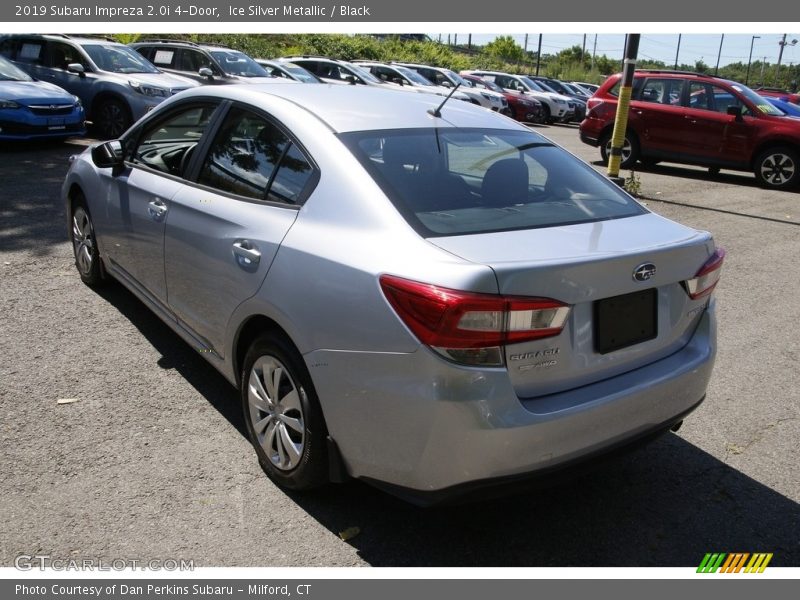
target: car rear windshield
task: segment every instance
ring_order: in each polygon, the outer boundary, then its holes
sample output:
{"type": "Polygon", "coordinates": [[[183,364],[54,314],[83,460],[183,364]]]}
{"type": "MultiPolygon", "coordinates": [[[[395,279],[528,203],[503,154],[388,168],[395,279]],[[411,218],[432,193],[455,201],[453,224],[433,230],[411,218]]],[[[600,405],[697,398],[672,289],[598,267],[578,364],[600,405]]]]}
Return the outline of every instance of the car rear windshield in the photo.
{"type": "Polygon", "coordinates": [[[621,218],[642,214],[647,211],[629,196],[590,167],[538,134],[526,131],[483,129],[424,129],[366,131],[340,134],[341,138],[376,181],[413,228],[424,237],[444,236],[548,227],[621,218]]]}

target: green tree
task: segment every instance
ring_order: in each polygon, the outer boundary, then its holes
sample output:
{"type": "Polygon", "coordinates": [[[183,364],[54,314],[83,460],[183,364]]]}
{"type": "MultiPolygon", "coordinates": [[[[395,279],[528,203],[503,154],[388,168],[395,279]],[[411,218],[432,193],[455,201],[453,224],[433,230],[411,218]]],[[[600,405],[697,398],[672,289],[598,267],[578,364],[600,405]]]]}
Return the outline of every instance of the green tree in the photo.
{"type": "Polygon", "coordinates": [[[502,61],[509,62],[522,62],[525,55],[523,48],[516,44],[512,36],[500,36],[483,46],[482,52],[486,54],[491,58],[502,61]]]}

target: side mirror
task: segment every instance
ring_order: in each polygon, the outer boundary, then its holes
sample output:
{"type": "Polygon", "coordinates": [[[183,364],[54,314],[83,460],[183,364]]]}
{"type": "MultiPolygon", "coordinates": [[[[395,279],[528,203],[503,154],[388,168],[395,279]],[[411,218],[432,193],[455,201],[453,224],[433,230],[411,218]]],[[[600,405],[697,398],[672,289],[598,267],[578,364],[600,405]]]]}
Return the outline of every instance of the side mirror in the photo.
{"type": "Polygon", "coordinates": [[[201,67],[198,72],[200,76],[208,78],[210,80],[214,78],[213,71],[208,67],[201,67]]]}
{"type": "Polygon", "coordinates": [[[78,75],[81,77],[85,77],[85,69],[83,65],[79,63],[69,63],[67,66],[67,71],[78,75]]]}
{"type": "Polygon", "coordinates": [[[731,116],[734,116],[736,121],[742,121],[743,119],[742,114],[741,107],[737,105],[729,105],[727,108],[726,113],[731,116]]]}
{"type": "Polygon", "coordinates": [[[352,75],[344,75],[342,79],[351,85],[355,85],[357,82],[356,77],[352,75]]]}
{"type": "Polygon", "coordinates": [[[446,88],[452,88],[453,86],[451,82],[447,80],[443,80],[440,85],[446,88]]]}
{"type": "Polygon", "coordinates": [[[124,160],[122,144],[119,140],[112,140],[93,147],[91,152],[92,160],[96,167],[101,168],[111,168],[114,176],[118,175],[124,166],[124,160]]]}

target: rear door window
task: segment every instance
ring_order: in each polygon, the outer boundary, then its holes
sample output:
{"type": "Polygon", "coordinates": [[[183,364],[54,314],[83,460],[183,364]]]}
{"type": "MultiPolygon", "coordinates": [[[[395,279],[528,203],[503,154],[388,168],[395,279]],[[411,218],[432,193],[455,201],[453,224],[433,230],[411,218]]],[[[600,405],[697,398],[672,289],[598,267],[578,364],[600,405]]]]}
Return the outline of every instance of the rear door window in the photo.
{"type": "Polygon", "coordinates": [[[252,199],[294,204],[298,204],[305,200],[314,169],[304,153],[282,129],[264,117],[243,108],[235,107],[230,111],[211,145],[208,155],[200,172],[198,183],[232,194],[252,199]]]}

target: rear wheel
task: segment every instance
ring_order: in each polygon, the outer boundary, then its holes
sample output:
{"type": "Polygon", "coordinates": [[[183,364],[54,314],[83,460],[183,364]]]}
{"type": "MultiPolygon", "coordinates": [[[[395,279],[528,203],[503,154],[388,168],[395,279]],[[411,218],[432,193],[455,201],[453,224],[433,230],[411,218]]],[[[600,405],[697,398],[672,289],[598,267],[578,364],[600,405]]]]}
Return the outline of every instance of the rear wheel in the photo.
{"type": "Polygon", "coordinates": [[[309,375],[300,355],[284,337],[273,333],[266,333],[255,339],[246,355],[241,376],[241,390],[243,410],[249,438],[255,449],[262,467],[272,480],[283,487],[298,490],[312,489],[328,483],[328,470],[326,440],[327,432],[318,400],[309,375]]]}
{"type": "Polygon", "coordinates": [[[113,98],[107,98],[100,101],[94,111],[94,124],[97,130],[98,135],[103,139],[117,139],[130,127],[132,120],[128,107],[120,100],[113,98]]]}
{"type": "MultiPolygon", "coordinates": [[[[620,168],[630,168],[635,164],[639,157],[639,149],[638,142],[634,136],[629,133],[626,133],[623,143],[620,168]]],[[[600,142],[600,149],[603,162],[608,163],[611,150],[611,142],[612,134],[609,132],[604,135],[600,142]]]]}
{"type": "Polygon", "coordinates": [[[764,187],[775,189],[787,189],[795,187],[800,183],[800,158],[795,150],[785,147],[775,147],[762,152],[755,161],[754,170],[755,175],[760,184],[764,187]]]}
{"type": "Polygon", "coordinates": [[[98,249],[93,224],[83,195],[78,195],[74,201],[71,225],[71,237],[76,267],[83,282],[90,286],[96,286],[102,283],[103,279],[98,249]]]}

